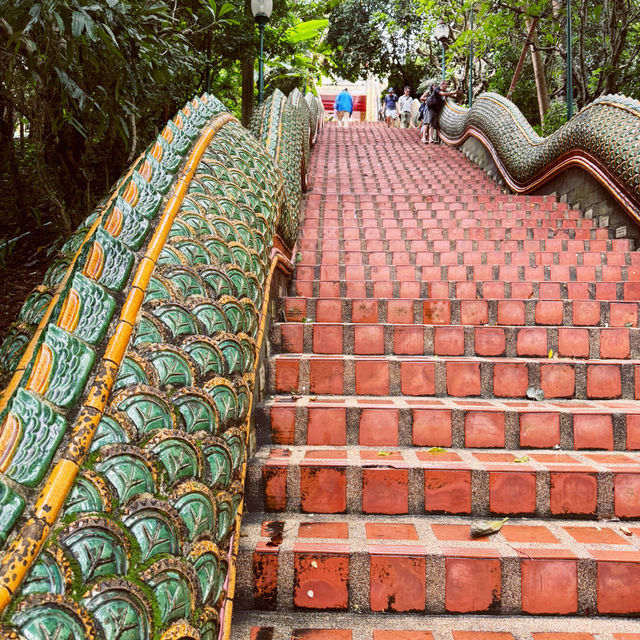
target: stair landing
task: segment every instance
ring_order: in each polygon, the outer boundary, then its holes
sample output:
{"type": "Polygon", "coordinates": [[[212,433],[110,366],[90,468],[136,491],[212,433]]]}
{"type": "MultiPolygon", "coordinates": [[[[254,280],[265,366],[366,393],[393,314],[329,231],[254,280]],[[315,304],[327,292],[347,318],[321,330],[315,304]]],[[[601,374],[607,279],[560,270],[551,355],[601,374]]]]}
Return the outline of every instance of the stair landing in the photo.
{"type": "Polygon", "coordinates": [[[270,339],[269,395],[257,409],[258,451],[250,463],[236,588],[233,639],[266,640],[640,640],[640,503],[640,335],[639,331],[640,255],[629,238],[617,239],[552,196],[509,196],[454,149],[420,145],[415,131],[368,125],[344,130],[329,125],[315,148],[296,271],[270,339]],[[499,522],[495,534],[474,538],[469,531],[477,521],[499,522]],[[403,167],[407,157],[427,168],[403,167]]]}

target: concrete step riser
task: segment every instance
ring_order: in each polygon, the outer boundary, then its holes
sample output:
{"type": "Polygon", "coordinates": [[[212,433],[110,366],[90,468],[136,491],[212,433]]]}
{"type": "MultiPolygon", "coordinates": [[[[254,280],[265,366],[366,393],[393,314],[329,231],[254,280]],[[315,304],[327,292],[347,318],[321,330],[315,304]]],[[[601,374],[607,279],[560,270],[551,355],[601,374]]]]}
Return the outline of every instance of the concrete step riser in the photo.
{"type": "Polygon", "coordinates": [[[459,278],[448,281],[441,278],[429,280],[414,279],[400,280],[352,280],[338,279],[319,281],[315,278],[302,280],[297,277],[290,283],[290,296],[323,298],[327,297],[366,298],[426,298],[430,299],[455,298],[463,299],[506,300],[533,298],[544,300],[592,300],[637,302],[640,298],[640,282],[608,282],[528,281],[523,280],[497,281],[491,279],[483,281],[475,281],[469,278],[459,278]]]}
{"type": "Polygon", "coordinates": [[[284,323],[273,326],[270,338],[274,352],[298,354],[302,353],[360,355],[400,355],[495,357],[519,358],[528,357],[548,357],[550,350],[552,356],[564,358],[612,359],[640,359],[640,330],[631,328],[574,328],[520,327],[427,326],[376,324],[284,323]]]}
{"type": "Polygon", "coordinates": [[[598,405],[589,408],[559,407],[550,403],[538,409],[530,405],[522,409],[436,406],[398,407],[394,405],[377,405],[353,406],[354,399],[346,399],[352,406],[345,406],[346,402],[331,404],[323,397],[320,402],[306,399],[257,405],[256,424],[258,443],[262,445],[282,445],[342,446],[349,445],[392,447],[416,447],[532,449],[592,450],[596,449],[636,451],[640,449],[640,406],[636,409],[598,405]]]}
{"type": "Polygon", "coordinates": [[[502,516],[519,516],[543,518],[639,518],[640,506],[636,501],[640,491],[640,475],[633,473],[638,461],[630,454],[626,454],[629,465],[598,464],[596,460],[611,459],[611,454],[531,453],[477,453],[472,456],[461,451],[440,453],[410,450],[398,455],[381,456],[379,451],[366,451],[368,459],[331,459],[328,449],[317,451],[329,458],[302,458],[290,450],[277,457],[278,450],[272,450],[273,457],[255,459],[247,470],[251,485],[263,489],[246,494],[247,507],[250,512],[290,513],[407,515],[444,514],[479,517],[502,516]],[[481,455],[504,462],[482,462],[481,455]],[[516,464],[516,454],[527,462],[516,464]],[[552,463],[537,462],[548,458],[552,463]]]}
{"type": "Polygon", "coordinates": [[[539,299],[510,300],[448,299],[441,300],[317,298],[288,297],[284,299],[281,309],[287,322],[302,322],[306,317],[306,322],[339,323],[376,323],[444,325],[499,325],[512,323],[533,326],[540,320],[559,318],[560,322],[555,324],[572,327],[636,327],[640,322],[640,305],[636,302],[619,302],[588,300],[565,300],[554,303],[550,308],[548,304],[539,305],[539,299]]]}
{"type": "MultiPolygon", "coordinates": [[[[621,561],[625,551],[614,561],[616,551],[591,551],[584,544],[598,532],[578,524],[548,529],[537,522],[533,525],[507,524],[497,535],[474,548],[467,547],[469,524],[423,526],[410,520],[395,525],[402,535],[412,537],[395,543],[377,540],[377,532],[389,532],[394,525],[369,520],[365,523],[349,521],[308,523],[293,521],[288,531],[278,520],[263,524],[262,531],[254,524],[246,529],[253,545],[241,544],[238,566],[247,578],[236,592],[235,603],[239,608],[291,612],[294,608],[311,611],[329,610],[396,614],[418,613],[434,615],[480,613],[498,615],[541,614],[565,616],[606,614],[637,611],[626,585],[615,581],[627,578],[640,568],[637,551],[631,553],[636,560],[621,561]],[[553,542],[531,544],[532,533],[553,542]],[[332,539],[326,540],[327,532],[333,527],[332,539]],[[351,533],[349,542],[343,535],[351,533]]],[[[614,529],[600,529],[600,538],[625,543],[614,529]]]]}
{"type": "Polygon", "coordinates": [[[528,389],[542,389],[545,399],[640,399],[640,366],[630,361],[609,361],[606,365],[596,361],[510,360],[502,361],[479,359],[412,357],[378,358],[374,357],[282,355],[270,360],[268,391],[273,394],[284,393],[331,395],[438,397],[469,397],[526,399],[528,389]]]}

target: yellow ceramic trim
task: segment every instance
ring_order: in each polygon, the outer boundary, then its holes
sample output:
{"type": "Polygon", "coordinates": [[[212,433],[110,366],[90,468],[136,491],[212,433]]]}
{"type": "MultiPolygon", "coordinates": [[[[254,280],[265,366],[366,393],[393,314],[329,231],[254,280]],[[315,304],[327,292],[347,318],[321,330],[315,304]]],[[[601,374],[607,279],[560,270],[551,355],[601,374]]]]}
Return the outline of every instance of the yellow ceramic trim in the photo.
{"type": "Polygon", "coordinates": [[[18,445],[22,431],[21,424],[17,416],[9,412],[6,416],[0,429],[0,472],[5,472],[9,466],[18,445]]]}
{"type": "MultiPolygon", "coordinates": [[[[18,588],[36,557],[49,532],[49,521],[54,522],[70,490],[83,457],[76,457],[74,462],[68,461],[72,466],[58,464],[49,475],[36,503],[37,512],[41,515],[46,512],[46,520],[40,520],[41,528],[38,536],[28,529],[29,523],[24,526],[6,552],[0,564],[0,614],[18,588]],[[28,546],[28,553],[22,550],[28,546]]],[[[226,123],[236,119],[228,113],[217,117],[203,132],[193,148],[179,178],[175,184],[173,195],[167,204],[149,245],[136,273],[135,280],[138,288],[144,291],[152,274],[145,257],[154,263],[168,237],[169,232],[202,156],[214,136],[226,123]]],[[[90,444],[101,415],[104,410],[115,379],[113,374],[104,378],[101,385],[94,385],[86,395],[92,400],[89,406],[85,403],[80,409],[79,417],[73,425],[72,435],[82,432],[86,451],[90,444]]],[[[119,367],[125,354],[132,331],[132,325],[121,319],[103,357],[104,364],[119,367]]],[[[73,436],[64,455],[75,457],[74,440],[73,436]]],[[[135,311],[132,303],[126,310],[129,315],[135,311]]],[[[144,295],[136,298],[141,306],[144,295]]]]}
{"type": "Polygon", "coordinates": [[[28,380],[25,388],[42,396],[45,394],[49,386],[49,380],[54,358],[51,350],[49,346],[43,343],[40,348],[30,376],[28,380]]]}
{"type": "Polygon", "coordinates": [[[80,299],[76,290],[72,288],[69,292],[64,303],[57,322],[57,326],[71,333],[76,329],[79,321],[80,313],[80,299]]]}

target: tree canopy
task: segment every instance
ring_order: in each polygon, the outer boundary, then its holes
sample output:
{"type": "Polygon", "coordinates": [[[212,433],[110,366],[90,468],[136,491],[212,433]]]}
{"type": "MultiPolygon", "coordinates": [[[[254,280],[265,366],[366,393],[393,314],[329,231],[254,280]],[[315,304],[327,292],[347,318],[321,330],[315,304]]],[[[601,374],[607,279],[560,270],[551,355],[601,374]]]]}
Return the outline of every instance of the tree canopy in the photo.
{"type": "MultiPolygon", "coordinates": [[[[132,159],[183,102],[197,92],[211,91],[246,121],[254,99],[257,32],[248,0],[0,0],[0,205],[4,213],[0,236],[10,236],[26,226],[48,220],[65,235],[97,202],[132,159]]],[[[476,0],[275,0],[273,14],[265,29],[266,90],[312,87],[323,74],[353,80],[373,74],[397,86],[411,85],[415,91],[440,74],[440,45],[432,35],[437,22],[443,18],[453,31],[445,53],[448,76],[465,92],[473,69],[472,94],[492,90],[506,95],[523,48],[529,48],[512,98],[530,121],[550,127],[563,121],[566,80],[566,3],[559,0],[476,0]],[[473,68],[468,54],[473,44],[473,68]]],[[[636,97],[640,90],[640,0],[573,0],[574,101],[579,108],[603,93],[622,92],[636,97]]]]}

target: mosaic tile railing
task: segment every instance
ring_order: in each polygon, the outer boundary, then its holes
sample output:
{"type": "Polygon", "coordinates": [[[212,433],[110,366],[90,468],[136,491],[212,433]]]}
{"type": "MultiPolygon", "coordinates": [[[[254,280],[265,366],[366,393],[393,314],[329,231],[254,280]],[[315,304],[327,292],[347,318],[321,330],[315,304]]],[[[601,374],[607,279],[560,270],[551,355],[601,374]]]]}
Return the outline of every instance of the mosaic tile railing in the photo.
{"type": "Polygon", "coordinates": [[[608,190],[614,198],[636,221],[640,223],[640,102],[621,95],[609,95],[599,98],[584,108],[562,127],[547,138],[539,137],[514,104],[497,94],[485,93],[478,97],[469,110],[449,102],[441,115],[442,138],[449,144],[460,145],[470,136],[479,139],[488,150],[507,185],[516,192],[530,192],[568,168],[577,166],[588,172],[608,190]]]}
{"type": "Polygon", "coordinates": [[[234,559],[243,494],[244,472],[255,376],[271,276],[281,253],[273,245],[290,251],[297,233],[297,215],[313,110],[299,95],[288,101],[280,93],[261,109],[268,150],[235,120],[214,97],[204,96],[187,104],[119,182],[111,194],[69,239],[47,273],[43,284],[29,296],[0,350],[0,365],[8,382],[0,403],[0,611],[0,638],[21,640],[147,640],[213,640],[228,636],[234,559]]]}

